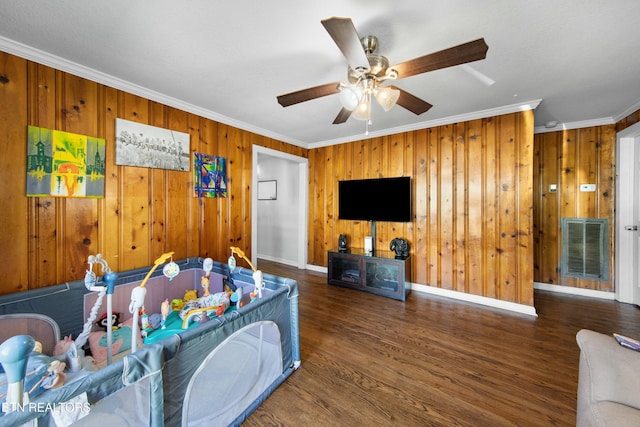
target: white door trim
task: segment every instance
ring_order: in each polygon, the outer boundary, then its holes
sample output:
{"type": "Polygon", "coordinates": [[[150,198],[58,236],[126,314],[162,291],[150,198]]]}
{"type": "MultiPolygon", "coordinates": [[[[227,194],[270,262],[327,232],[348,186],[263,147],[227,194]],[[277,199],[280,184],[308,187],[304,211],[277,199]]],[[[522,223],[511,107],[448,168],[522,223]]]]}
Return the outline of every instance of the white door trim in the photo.
{"type": "Polygon", "coordinates": [[[626,225],[636,224],[636,219],[634,213],[634,203],[638,204],[638,184],[634,181],[638,178],[635,172],[637,167],[636,162],[640,145],[635,142],[640,140],[640,122],[622,131],[617,134],[616,155],[617,159],[616,190],[615,264],[615,279],[614,283],[616,300],[628,303],[634,303],[634,289],[637,285],[637,278],[638,249],[636,232],[631,232],[624,229],[626,225]]]}
{"type": "MultiPolygon", "coordinates": [[[[257,189],[258,181],[258,159],[259,155],[274,157],[294,162],[298,164],[298,175],[292,179],[299,179],[299,202],[297,207],[298,211],[298,229],[297,254],[297,267],[305,270],[307,263],[308,217],[308,159],[253,144],[252,149],[252,189],[257,189]]],[[[257,221],[258,215],[257,211],[258,201],[257,191],[252,191],[251,202],[251,246],[252,262],[255,266],[257,262],[257,221]]]]}

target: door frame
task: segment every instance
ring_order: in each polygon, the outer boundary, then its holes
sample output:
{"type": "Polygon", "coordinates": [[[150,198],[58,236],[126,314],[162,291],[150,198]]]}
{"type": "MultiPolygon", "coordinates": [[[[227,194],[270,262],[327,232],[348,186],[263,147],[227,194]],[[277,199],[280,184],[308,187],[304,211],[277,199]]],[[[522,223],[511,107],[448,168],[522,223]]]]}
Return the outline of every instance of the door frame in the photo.
{"type": "MultiPolygon", "coordinates": [[[[298,211],[298,222],[297,257],[296,264],[298,269],[306,269],[307,263],[308,245],[307,247],[308,237],[308,159],[253,144],[252,149],[252,188],[257,190],[258,182],[258,168],[259,156],[273,157],[282,159],[298,164],[298,175],[291,179],[298,179],[299,184],[298,211]]],[[[257,266],[258,215],[257,211],[258,201],[258,196],[257,191],[251,191],[251,259],[253,264],[257,266]]]]}
{"type": "Polygon", "coordinates": [[[637,172],[639,167],[638,162],[640,158],[640,122],[617,133],[616,155],[617,173],[615,243],[615,288],[616,300],[628,303],[639,303],[636,298],[640,297],[637,287],[638,281],[638,253],[640,249],[638,245],[637,232],[630,232],[625,230],[626,225],[637,225],[637,212],[634,212],[639,203],[640,184],[637,172]]]}

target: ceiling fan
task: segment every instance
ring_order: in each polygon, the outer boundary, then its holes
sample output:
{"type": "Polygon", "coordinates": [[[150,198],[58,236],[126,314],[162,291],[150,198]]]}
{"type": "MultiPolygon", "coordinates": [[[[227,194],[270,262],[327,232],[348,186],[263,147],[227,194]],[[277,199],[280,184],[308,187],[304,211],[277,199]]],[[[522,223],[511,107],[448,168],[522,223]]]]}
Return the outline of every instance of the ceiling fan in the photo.
{"type": "Polygon", "coordinates": [[[446,49],[391,66],[387,58],[376,53],[378,42],[376,37],[371,35],[360,38],[350,18],[331,17],[320,21],[345,57],[349,65],[347,82],[333,82],[277,96],[278,103],[285,107],[333,94],[339,93],[342,107],[332,124],[340,124],[346,122],[351,115],[356,119],[371,122],[371,102],[374,97],[386,112],[397,104],[417,115],[424,113],[433,106],[429,103],[393,85],[383,85],[389,80],[394,80],[449,67],[485,59],[488,47],[483,38],[446,49]]]}

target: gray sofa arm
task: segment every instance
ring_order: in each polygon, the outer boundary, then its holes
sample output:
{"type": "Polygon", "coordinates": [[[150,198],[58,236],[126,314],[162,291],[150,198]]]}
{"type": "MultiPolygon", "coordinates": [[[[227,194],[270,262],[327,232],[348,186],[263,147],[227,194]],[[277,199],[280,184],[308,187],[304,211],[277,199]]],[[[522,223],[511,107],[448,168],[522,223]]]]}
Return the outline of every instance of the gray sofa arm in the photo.
{"type": "Polygon", "coordinates": [[[577,425],[640,425],[640,352],[625,348],[619,345],[613,337],[588,330],[580,330],[576,336],[576,340],[581,350],[579,370],[579,376],[577,410],[577,425]],[[615,404],[627,406],[617,408],[615,404]],[[624,414],[623,421],[618,417],[624,414]]]}

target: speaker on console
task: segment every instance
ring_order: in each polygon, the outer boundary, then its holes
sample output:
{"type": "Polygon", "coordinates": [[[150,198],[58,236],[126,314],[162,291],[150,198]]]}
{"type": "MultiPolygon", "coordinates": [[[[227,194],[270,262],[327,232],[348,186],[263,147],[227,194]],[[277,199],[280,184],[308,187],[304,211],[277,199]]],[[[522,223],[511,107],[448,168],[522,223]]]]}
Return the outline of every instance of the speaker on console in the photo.
{"type": "Polygon", "coordinates": [[[347,250],[347,238],[346,234],[340,234],[338,240],[338,251],[341,252],[346,252],[347,250]]]}
{"type": "Polygon", "coordinates": [[[406,259],[409,255],[409,245],[408,241],[400,238],[394,238],[390,243],[390,250],[396,252],[396,258],[401,259],[406,259]]]}

